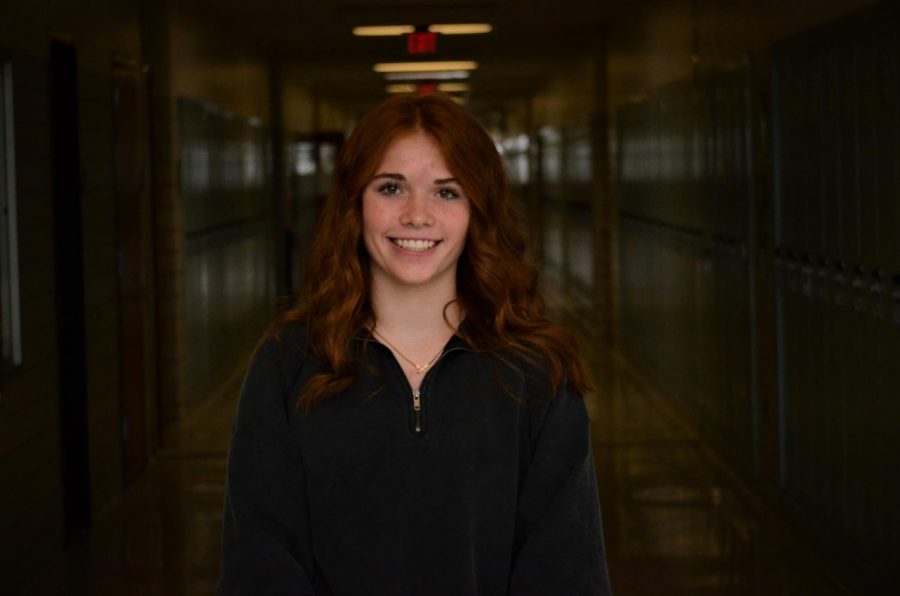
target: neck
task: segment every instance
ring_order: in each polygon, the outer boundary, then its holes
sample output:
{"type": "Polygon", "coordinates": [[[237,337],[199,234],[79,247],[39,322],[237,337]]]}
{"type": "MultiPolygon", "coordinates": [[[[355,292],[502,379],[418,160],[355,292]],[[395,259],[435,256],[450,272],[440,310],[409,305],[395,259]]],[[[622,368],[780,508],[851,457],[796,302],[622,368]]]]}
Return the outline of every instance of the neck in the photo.
{"type": "Polygon", "coordinates": [[[461,322],[462,313],[456,298],[455,278],[448,284],[431,287],[405,287],[384,283],[375,276],[372,281],[372,300],[377,329],[389,337],[406,342],[425,342],[438,336],[446,338],[454,332],[461,322]]]}

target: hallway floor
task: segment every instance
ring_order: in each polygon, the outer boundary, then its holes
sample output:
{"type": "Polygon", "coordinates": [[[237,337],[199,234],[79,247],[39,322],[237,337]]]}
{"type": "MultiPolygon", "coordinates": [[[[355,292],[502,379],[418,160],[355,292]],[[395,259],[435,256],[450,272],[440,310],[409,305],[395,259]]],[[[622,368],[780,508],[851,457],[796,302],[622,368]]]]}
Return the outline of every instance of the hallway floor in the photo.
{"type": "MultiPolygon", "coordinates": [[[[743,499],[727,472],[709,458],[697,437],[684,427],[659,398],[640,388],[644,386],[617,357],[597,369],[603,390],[588,399],[612,582],[616,596],[809,595],[825,596],[847,594],[829,579],[827,569],[775,516],[743,499]]],[[[83,544],[72,548],[53,565],[46,578],[29,593],[35,596],[87,596],[114,595],[205,596],[215,594],[226,453],[240,380],[236,378],[189,423],[176,430],[145,474],[98,519],[83,544]]]]}

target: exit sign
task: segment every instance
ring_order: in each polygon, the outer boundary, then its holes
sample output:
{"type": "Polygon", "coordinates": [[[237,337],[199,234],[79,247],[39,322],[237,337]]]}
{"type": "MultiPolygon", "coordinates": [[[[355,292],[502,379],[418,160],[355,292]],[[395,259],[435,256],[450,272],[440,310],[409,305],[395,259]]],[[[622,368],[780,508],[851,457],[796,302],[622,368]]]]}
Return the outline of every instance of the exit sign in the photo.
{"type": "Polygon", "coordinates": [[[417,31],[412,33],[407,34],[407,49],[409,55],[426,54],[436,53],[437,49],[437,33],[425,31],[417,31]]]}

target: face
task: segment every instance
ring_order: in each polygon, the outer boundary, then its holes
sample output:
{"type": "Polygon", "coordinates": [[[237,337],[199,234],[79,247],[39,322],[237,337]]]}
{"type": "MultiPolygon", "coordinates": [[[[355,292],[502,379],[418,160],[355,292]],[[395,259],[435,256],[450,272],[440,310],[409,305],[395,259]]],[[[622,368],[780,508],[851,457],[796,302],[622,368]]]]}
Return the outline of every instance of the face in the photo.
{"type": "Polygon", "coordinates": [[[407,288],[450,287],[454,292],[457,261],[464,248],[470,215],[469,201],[459,183],[448,169],[437,143],[428,135],[418,131],[399,136],[390,144],[373,178],[364,189],[362,202],[364,243],[372,263],[373,287],[388,284],[398,289],[407,288]]]}

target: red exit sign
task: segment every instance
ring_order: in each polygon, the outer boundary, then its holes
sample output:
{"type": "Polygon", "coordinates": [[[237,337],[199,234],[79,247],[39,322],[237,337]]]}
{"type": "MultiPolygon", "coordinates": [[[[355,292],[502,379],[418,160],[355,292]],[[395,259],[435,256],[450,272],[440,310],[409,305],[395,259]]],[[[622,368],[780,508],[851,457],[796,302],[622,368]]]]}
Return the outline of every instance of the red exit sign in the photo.
{"type": "Polygon", "coordinates": [[[408,54],[412,55],[437,53],[437,33],[424,31],[423,33],[418,31],[407,34],[407,44],[408,54]]]}

